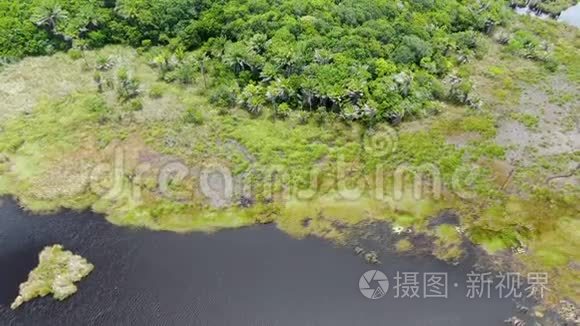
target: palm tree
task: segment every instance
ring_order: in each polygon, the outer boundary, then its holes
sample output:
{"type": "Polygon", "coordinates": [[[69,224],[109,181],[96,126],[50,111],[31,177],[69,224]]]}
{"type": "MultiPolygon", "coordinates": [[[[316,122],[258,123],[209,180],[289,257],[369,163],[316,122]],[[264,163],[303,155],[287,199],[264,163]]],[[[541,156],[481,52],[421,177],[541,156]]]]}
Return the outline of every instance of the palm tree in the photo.
{"type": "Polygon", "coordinates": [[[60,7],[60,5],[52,1],[48,1],[37,7],[34,13],[31,18],[34,23],[38,26],[46,29],[51,32],[55,32],[58,23],[67,19],[68,17],[68,12],[60,7]]]}
{"type": "Polygon", "coordinates": [[[72,47],[73,42],[73,38],[58,30],[58,24],[68,19],[68,12],[61,7],[55,0],[44,1],[40,6],[36,8],[31,18],[31,19],[35,25],[46,30],[50,34],[60,39],[67,44],[69,48],[72,47]]]}
{"type": "Polygon", "coordinates": [[[237,74],[238,74],[244,70],[255,72],[260,64],[260,58],[250,47],[245,44],[239,42],[237,43],[230,43],[226,45],[224,53],[222,57],[222,62],[228,66],[237,74]]]}
{"type": "Polygon", "coordinates": [[[86,33],[90,32],[92,30],[96,29],[99,25],[99,16],[95,9],[92,5],[87,4],[81,7],[77,15],[76,16],[78,20],[78,31],[81,36],[86,33]]]}
{"type": "Polygon", "coordinates": [[[133,19],[137,18],[143,3],[142,1],[128,0],[120,0],[116,2],[115,11],[122,17],[126,19],[133,19]]]}

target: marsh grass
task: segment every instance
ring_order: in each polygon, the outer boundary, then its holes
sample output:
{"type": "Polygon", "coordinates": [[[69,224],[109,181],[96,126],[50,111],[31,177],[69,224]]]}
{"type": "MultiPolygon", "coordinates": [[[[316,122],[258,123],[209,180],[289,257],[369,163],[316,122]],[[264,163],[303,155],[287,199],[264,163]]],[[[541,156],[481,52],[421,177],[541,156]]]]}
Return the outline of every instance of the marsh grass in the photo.
{"type": "MultiPolygon", "coordinates": [[[[525,187],[525,197],[510,193],[496,180],[491,162],[505,158],[506,149],[494,142],[500,110],[493,105],[510,103],[509,97],[517,95],[525,80],[513,80],[522,72],[530,72],[523,79],[536,80],[541,69],[529,62],[511,69],[509,64],[523,59],[503,54],[510,59],[486,58],[482,66],[465,68],[474,70],[481,83],[480,92],[491,95],[490,105],[481,111],[447,106],[446,111],[421,123],[406,123],[397,128],[396,150],[385,152],[383,147],[368,146],[365,130],[361,125],[291,113],[282,120],[266,110],[261,116],[255,116],[233,108],[226,115],[207,103],[203,90],[195,81],[189,86],[162,83],[146,61],[133,51],[117,47],[107,47],[96,53],[84,53],[91,67],[100,55],[114,58],[115,68],[105,73],[114,76],[117,67],[127,67],[140,81],[144,91],[138,97],[144,106],[138,111],[122,110],[111,88],[99,94],[90,69],[82,69],[82,60],[73,61],[64,55],[30,60],[30,67],[16,65],[0,73],[0,80],[24,80],[26,92],[32,74],[50,75],[60,61],[72,66],[61,83],[79,82],[65,93],[59,91],[29,105],[31,114],[17,115],[19,102],[9,94],[9,103],[0,113],[14,118],[1,122],[0,149],[10,160],[0,164],[0,193],[17,195],[25,207],[44,212],[64,207],[78,209],[91,208],[106,215],[111,222],[119,225],[180,232],[211,231],[263,223],[275,223],[283,230],[297,237],[315,235],[342,242],[345,236],[344,229],[367,220],[386,221],[436,237],[433,253],[441,259],[455,261],[460,257],[462,236],[451,226],[440,226],[434,231],[428,228],[429,219],[444,209],[454,209],[462,214],[462,226],[468,239],[494,253],[525,245],[529,252],[525,259],[530,263],[561,270],[562,287],[575,273],[567,264],[578,260],[577,204],[557,191],[536,191],[525,187]],[[226,167],[237,177],[245,176],[253,187],[253,205],[244,208],[236,201],[223,208],[211,207],[199,193],[194,175],[171,185],[172,192],[189,194],[176,201],[159,195],[156,174],[146,175],[139,183],[133,180],[134,169],[142,163],[150,163],[156,170],[170,160],[181,162],[190,168],[216,163],[226,167]],[[437,167],[444,185],[443,196],[435,199],[429,191],[419,200],[406,191],[398,200],[391,200],[393,177],[387,177],[380,190],[387,199],[377,199],[370,190],[377,189],[376,172],[380,167],[391,173],[403,164],[422,169],[431,164],[437,167]],[[94,189],[90,183],[106,189],[111,186],[110,175],[102,175],[96,180],[89,180],[90,171],[97,165],[114,161],[115,147],[126,151],[124,183],[129,185],[111,199],[94,189]],[[452,184],[457,171],[466,171],[474,198],[459,199],[452,184]],[[318,191],[307,199],[281,195],[285,190],[284,184],[303,191],[313,186],[318,191]],[[273,167],[284,169],[284,178],[275,187],[265,187],[273,167]],[[461,148],[447,142],[449,135],[477,134],[461,148]],[[340,182],[347,188],[340,192],[350,196],[360,184],[368,186],[355,200],[345,200],[338,195],[340,182]],[[500,88],[514,93],[503,95],[493,93],[500,88]],[[486,66],[491,68],[487,74],[480,73],[486,66]],[[134,190],[139,189],[140,196],[135,200],[134,190]]],[[[31,95],[41,98],[60,85],[45,82],[31,81],[38,89],[31,95]]],[[[400,242],[396,249],[408,249],[408,243],[400,242]]]]}
{"type": "Polygon", "coordinates": [[[513,112],[511,116],[513,119],[521,123],[529,129],[534,130],[538,128],[540,121],[539,117],[532,114],[524,113],[517,113],[513,112]]]}
{"type": "Polygon", "coordinates": [[[411,251],[413,249],[413,245],[412,242],[406,239],[401,239],[396,243],[395,247],[397,251],[398,252],[402,253],[411,251]]]}

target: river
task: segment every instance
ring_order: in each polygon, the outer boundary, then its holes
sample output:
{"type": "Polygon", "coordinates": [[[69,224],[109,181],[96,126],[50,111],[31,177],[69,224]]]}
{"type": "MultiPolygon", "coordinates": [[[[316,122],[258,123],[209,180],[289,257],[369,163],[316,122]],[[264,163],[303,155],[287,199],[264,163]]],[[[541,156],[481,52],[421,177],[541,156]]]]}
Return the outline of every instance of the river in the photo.
{"type": "Polygon", "coordinates": [[[234,326],[383,325],[404,326],[408,325],[477,326],[503,325],[503,321],[516,313],[515,304],[509,299],[466,299],[465,274],[471,270],[469,266],[452,266],[430,258],[404,257],[381,252],[382,266],[368,266],[348,248],[338,248],[322,240],[314,238],[295,240],[270,225],[206,234],[202,233],[182,234],[123,228],[112,225],[102,217],[93,213],[64,212],[49,216],[35,216],[21,210],[14,201],[5,199],[0,207],[0,325],[201,325],[234,326]],[[58,302],[49,297],[35,300],[25,304],[16,311],[11,311],[8,306],[18,293],[18,286],[37,263],[37,256],[42,247],[58,243],[85,257],[96,266],[94,272],[79,283],[79,291],[66,301],[58,302]],[[449,298],[409,299],[395,298],[392,277],[398,272],[448,272],[449,298]],[[391,279],[391,287],[384,298],[376,300],[365,299],[359,290],[359,280],[364,271],[378,268],[391,279]]]}

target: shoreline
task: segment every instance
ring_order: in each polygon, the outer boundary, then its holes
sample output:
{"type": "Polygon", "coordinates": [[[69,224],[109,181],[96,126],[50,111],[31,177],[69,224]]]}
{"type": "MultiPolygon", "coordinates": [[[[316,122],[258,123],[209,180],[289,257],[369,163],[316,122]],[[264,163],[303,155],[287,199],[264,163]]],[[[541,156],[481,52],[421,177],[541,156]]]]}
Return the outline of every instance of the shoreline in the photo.
{"type": "MultiPolygon", "coordinates": [[[[338,253],[339,261],[346,260],[345,265],[349,265],[360,266],[354,269],[356,270],[360,269],[363,270],[376,268],[387,272],[390,277],[394,277],[394,271],[400,269],[407,271],[411,270],[411,271],[415,270],[419,272],[424,271],[448,271],[451,277],[455,276],[451,280],[462,275],[458,271],[458,267],[462,270],[466,268],[466,265],[456,266],[446,265],[442,265],[431,257],[423,256],[417,256],[414,258],[407,256],[409,258],[400,257],[396,255],[391,255],[388,251],[384,251],[381,248],[382,239],[375,243],[377,249],[385,260],[383,265],[371,265],[364,263],[361,257],[356,257],[355,253],[352,252],[352,248],[339,245],[338,247],[334,247],[331,242],[321,239],[308,237],[308,238],[301,240],[295,240],[291,238],[288,238],[291,243],[295,243],[298,245],[304,242],[308,250],[298,257],[307,257],[312,256],[319,257],[314,260],[319,260],[324,263],[327,260],[326,255],[319,256],[318,252],[323,251],[328,253],[332,256],[338,253]],[[315,244],[320,244],[320,248],[312,245],[315,244]],[[397,262],[405,262],[399,266],[397,262]],[[310,242],[310,246],[306,244],[310,242]],[[309,253],[309,250],[314,251],[309,253]]],[[[108,225],[103,225],[106,229],[117,230],[113,232],[121,231],[121,234],[132,234],[136,236],[141,233],[165,239],[175,239],[171,241],[177,241],[180,243],[191,237],[196,238],[201,237],[201,239],[196,242],[205,243],[208,239],[217,238],[221,242],[230,237],[238,238],[238,235],[258,233],[258,234],[269,233],[265,231],[266,229],[259,227],[255,227],[245,228],[241,230],[233,230],[221,232],[211,235],[206,235],[203,233],[193,233],[189,235],[179,236],[172,233],[158,234],[160,233],[145,230],[135,231],[130,231],[123,227],[114,226],[103,220],[99,221],[88,219],[83,222],[83,217],[77,215],[87,215],[83,213],[62,213],[63,216],[48,216],[43,221],[43,216],[29,216],[30,219],[27,223],[37,224],[45,230],[45,226],[40,225],[49,225],[54,222],[65,225],[71,223],[79,225],[86,223],[91,224],[100,224],[104,223],[108,225]]],[[[88,252],[86,246],[78,242],[75,246],[76,241],[70,242],[68,235],[63,241],[67,243],[66,246],[76,251],[80,251],[79,253],[91,260],[97,267],[93,273],[94,275],[81,282],[79,292],[74,296],[63,302],[55,302],[50,304],[50,311],[64,304],[63,308],[70,305],[78,305],[78,300],[83,301],[96,294],[92,294],[90,289],[94,287],[95,282],[101,282],[102,277],[109,274],[109,264],[100,261],[105,257],[98,258],[103,255],[101,254],[97,258],[94,251],[100,251],[98,246],[88,252]]],[[[46,309],[40,309],[41,306],[46,306],[50,300],[41,299],[32,301],[29,305],[26,305],[21,308],[23,312],[19,312],[18,314],[24,313],[31,309],[39,311],[43,311],[46,309]]],[[[83,242],[92,243],[91,247],[96,245],[102,241],[97,238],[93,239],[84,239],[83,242]]],[[[272,235],[272,237],[279,237],[286,238],[286,234],[277,230],[272,235]]],[[[453,318],[459,318],[449,315],[448,317],[450,322],[449,325],[463,325],[453,321],[452,323],[453,318]]],[[[128,275],[118,276],[124,279],[132,279],[137,276],[130,273],[128,275]]],[[[449,300],[462,300],[457,297],[460,293],[454,293],[449,300]]],[[[299,267],[295,266],[296,269],[303,269],[308,270],[311,268],[315,268],[315,265],[306,267],[306,266],[299,267]]],[[[354,291],[352,291],[353,298],[358,298],[361,294],[354,291]]],[[[94,229],[101,229],[101,227],[97,227],[95,225],[88,227],[87,231],[94,229]]],[[[213,253],[215,251],[208,249],[204,249],[205,255],[213,253]]],[[[510,300],[504,300],[504,305],[511,306],[512,302],[510,300]]],[[[110,262],[113,266],[117,266],[117,257],[110,262]]],[[[251,242],[257,241],[258,244],[262,241],[266,241],[268,239],[255,239],[251,242]]],[[[234,242],[229,244],[226,248],[232,245],[239,246],[237,245],[247,246],[234,242]]],[[[12,207],[14,204],[10,202],[7,202],[5,208],[12,207]]],[[[273,245],[277,241],[271,242],[274,238],[273,238],[268,241],[268,245],[273,245]]],[[[501,320],[509,318],[510,315],[500,316],[501,320]]],[[[347,289],[351,288],[352,285],[346,284],[342,285],[347,289]]],[[[389,297],[395,295],[394,289],[389,293],[389,297]]],[[[377,306],[369,303],[364,303],[364,306],[369,305],[369,307],[377,306]]],[[[95,218],[101,219],[104,217],[95,214],[95,218]]],[[[479,301],[475,301],[471,304],[477,306],[479,301]]],[[[214,246],[217,240],[209,241],[214,246]]],[[[118,254],[114,254],[115,251],[110,252],[115,258],[118,254]]],[[[434,317],[439,319],[444,317],[439,315],[434,317]]],[[[0,309],[0,320],[2,317],[2,309],[0,309]]],[[[233,250],[235,253],[235,248],[225,249],[226,250],[233,250]]],[[[337,303],[343,301],[336,298],[337,303]]],[[[30,314],[31,318],[38,314],[30,314]]],[[[102,236],[111,235],[108,232],[102,236]]],[[[205,282],[212,282],[211,278],[205,282]]],[[[339,285],[331,282],[330,284],[335,284],[334,287],[339,285]]],[[[247,236],[242,236],[242,239],[249,237],[247,236]]],[[[38,238],[44,238],[40,234],[38,238]]],[[[275,258],[275,261],[279,261],[280,259],[275,258]]],[[[242,242],[247,240],[237,240],[242,242]]],[[[517,309],[513,311],[517,314],[517,309]]],[[[160,257],[156,257],[159,259],[164,260],[160,257]]],[[[23,217],[14,217],[17,219],[23,217]]],[[[383,235],[386,233],[382,232],[380,233],[383,235]]],[[[227,261],[229,259],[222,257],[227,261]]],[[[179,278],[175,281],[178,281],[182,278],[179,278]]],[[[0,216],[4,213],[0,212],[0,216]]],[[[72,231],[76,227],[72,227],[72,231]]],[[[84,234],[83,230],[80,234],[84,234]]],[[[358,273],[354,273],[359,277],[358,273]]],[[[404,303],[408,305],[412,303],[404,303]]],[[[110,239],[109,242],[115,239],[110,239]]],[[[417,305],[420,302],[416,301],[417,305]]],[[[355,283],[353,278],[352,282],[355,283]]],[[[277,248],[279,245],[275,245],[277,248]]],[[[285,296],[281,294],[283,298],[285,296]]]]}
{"type": "Polygon", "coordinates": [[[531,3],[531,1],[512,1],[510,6],[515,9],[528,9],[536,15],[540,17],[543,15],[548,16],[553,19],[557,19],[561,14],[563,12],[573,7],[578,5],[577,1],[572,2],[568,2],[559,6],[557,10],[551,10],[548,8],[544,8],[542,0],[531,3]]]}
{"type": "MultiPolygon", "coordinates": [[[[376,266],[379,270],[383,264],[381,260],[382,254],[394,255],[402,258],[405,257],[441,261],[449,266],[458,267],[473,266],[473,271],[485,273],[489,271],[499,273],[521,270],[522,267],[513,252],[509,251],[502,253],[491,254],[481,247],[474,244],[467,239],[464,235],[461,240],[462,255],[456,261],[445,261],[438,257],[432,250],[432,244],[436,241],[435,237],[413,232],[412,228],[402,232],[396,229],[391,222],[374,220],[362,220],[355,225],[345,226],[342,230],[346,236],[339,241],[335,238],[325,238],[319,235],[311,234],[301,237],[296,237],[280,228],[275,222],[268,223],[279,231],[296,240],[300,241],[311,237],[319,239],[330,245],[349,250],[370,268],[376,266]],[[397,243],[404,239],[409,239],[412,245],[410,249],[399,250],[397,243]],[[370,253],[374,255],[373,260],[369,260],[364,253],[370,253]]],[[[572,302],[564,300],[556,305],[537,298],[528,299],[521,301],[516,301],[516,313],[509,317],[516,321],[521,317],[533,318],[544,323],[543,325],[558,325],[570,320],[570,316],[574,316],[574,310],[578,310],[572,302]]],[[[447,211],[440,214],[439,223],[429,227],[435,227],[443,225],[458,225],[447,217],[453,212],[447,211]]],[[[218,232],[232,232],[259,227],[261,224],[254,224],[237,227],[211,231],[211,233],[218,232]]],[[[42,219],[44,214],[50,216],[61,214],[62,210],[42,213],[28,211],[32,218],[42,219]]],[[[127,228],[132,229],[132,227],[112,224],[102,213],[91,212],[117,228],[127,228]]],[[[0,196],[0,200],[15,204],[19,201],[13,196],[0,196]]],[[[210,234],[206,231],[192,230],[181,234],[185,235],[210,234]]],[[[82,214],[87,210],[69,210],[74,214],[82,214]]],[[[27,210],[19,205],[19,209],[25,211],[27,210]]],[[[144,230],[139,227],[133,230],[144,230]]],[[[1,210],[4,205],[0,205],[1,210]]],[[[160,231],[148,230],[154,232],[160,231]]],[[[175,233],[171,231],[164,232],[175,233]]]]}

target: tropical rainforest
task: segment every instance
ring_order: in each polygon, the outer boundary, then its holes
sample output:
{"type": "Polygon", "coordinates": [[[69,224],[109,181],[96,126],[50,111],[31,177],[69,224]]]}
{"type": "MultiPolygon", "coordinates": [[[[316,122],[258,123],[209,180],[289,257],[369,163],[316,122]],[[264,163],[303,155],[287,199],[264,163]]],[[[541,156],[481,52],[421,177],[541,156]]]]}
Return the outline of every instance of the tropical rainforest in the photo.
{"type": "MultiPolygon", "coordinates": [[[[394,249],[406,254],[420,248],[419,234],[433,242],[428,251],[442,260],[457,262],[467,255],[466,242],[483,250],[499,269],[556,271],[546,303],[556,305],[563,299],[577,302],[580,255],[579,209],[580,30],[554,20],[518,15],[511,8],[522,3],[499,0],[61,0],[0,1],[0,194],[14,195],[26,209],[46,213],[60,208],[89,209],[105,214],[112,224],[184,232],[271,223],[297,237],[314,235],[346,244],[350,228],[372,221],[390,223],[399,234],[394,249]],[[230,197],[208,196],[199,182],[207,165],[227,168],[234,181],[230,197]],[[435,187],[420,197],[389,189],[403,169],[435,187]],[[170,183],[160,192],[159,175],[170,166],[170,183]],[[451,212],[458,215],[457,222],[439,223],[436,216],[451,212]],[[124,180],[118,191],[106,191],[115,187],[115,178],[124,180]]],[[[575,1],[538,1],[533,4],[538,10],[556,15],[575,1]]]]}
{"type": "MultiPolygon", "coordinates": [[[[193,73],[211,73],[212,101],[221,106],[233,106],[239,102],[249,111],[259,113],[263,107],[271,106],[282,116],[292,109],[323,110],[339,113],[344,119],[394,122],[435,112],[439,109],[435,101],[453,101],[478,107],[478,99],[470,96],[471,86],[468,81],[458,80],[447,93],[441,81],[453,67],[474,57],[483,56],[481,38],[509,19],[504,1],[410,1],[406,2],[384,1],[203,1],[184,0],[143,1],[47,1],[3,2],[2,33],[0,40],[1,55],[7,58],[17,58],[28,55],[51,54],[58,50],[99,48],[107,44],[124,44],[149,50],[163,80],[189,83],[193,73]]],[[[513,50],[551,66],[556,65],[535,35],[522,31],[512,39],[505,40],[513,50]]]]}

